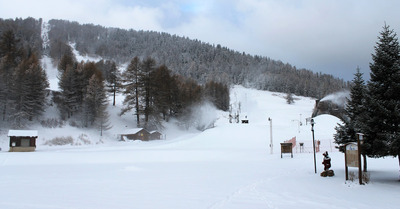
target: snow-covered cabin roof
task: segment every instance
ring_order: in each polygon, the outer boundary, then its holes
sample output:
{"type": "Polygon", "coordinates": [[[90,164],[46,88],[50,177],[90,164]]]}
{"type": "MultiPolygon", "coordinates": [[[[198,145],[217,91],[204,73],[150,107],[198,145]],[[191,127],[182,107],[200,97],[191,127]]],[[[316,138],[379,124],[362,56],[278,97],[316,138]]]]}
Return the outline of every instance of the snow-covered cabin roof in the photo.
{"type": "Polygon", "coordinates": [[[153,131],[148,132],[151,134],[156,133],[162,134],[161,133],[155,130],[153,131]]]}
{"type": "Polygon", "coordinates": [[[142,128],[137,128],[133,129],[126,130],[122,133],[125,135],[130,134],[135,134],[145,129],[142,128]]]}
{"type": "Polygon", "coordinates": [[[36,130],[9,130],[8,135],[8,137],[14,136],[17,137],[38,137],[38,131],[36,130]]]}

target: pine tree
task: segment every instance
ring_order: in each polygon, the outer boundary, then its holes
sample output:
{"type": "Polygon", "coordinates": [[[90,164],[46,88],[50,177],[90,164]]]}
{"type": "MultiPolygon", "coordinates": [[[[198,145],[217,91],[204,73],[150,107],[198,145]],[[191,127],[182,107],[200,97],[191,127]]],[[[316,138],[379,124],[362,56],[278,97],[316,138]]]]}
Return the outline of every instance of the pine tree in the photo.
{"type": "Polygon", "coordinates": [[[80,115],[83,119],[82,124],[86,126],[92,125],[87,122],[93,123],[93,120],[86,118],[86,113],[81,110],[85,109],[84,104],[85,97],[86,97],[90,79],[95,75],[98,78],[103,81],[102,73],[97,68],[94,62],[85,62],[81,61],[83,62],[65,65],[66,69],[62,71],[59,81],[59,85],[61,92],[61,100],[58,104],[60,111],[62,119],[68,119],[75,115],[76,115],[78,120],[80,115]]]}
{"type": "Polygon", "coordinates": [[[102,136],[104,131],[108,130],[112,128],[112,126],[109,120],[109,114],[106,109],[107,107],[107,105],[103,105],[105,106],[101,106],[96,119],[95,122],[96,126],[100,129],[100,136],[102,136]]]}
{"type": "Polygon", "coordinates": [[[367,95],[366,99],[367,107],[365,119],[365,125],[362,131],[366,134],[365,145],[366,152],[369,156],[376,157],[382,157],[390,155],[395,156],[400,156],[400,53],[399,43],[395,32],[385,24],[375,47],[375,54],[371,55],[374,62],[370,63],[371,78],[367,85],[367,95]]]}
{"type": "Polygon", "coordinates": [[[14,84],[14,74],[18,65],[21,61],[23,56],[21,47],[19,46],[20,40],[16,38],[15,33],[11,30],[3,32],[0,38],[0,84],[1,88],[0,89],[0,108],[2,116],[2,120],[4,121],[8,118],[9,112],[9,108],[13,106],[11,101],[13,84],[14,84]]]}
{"type": "Polygon", "coordinates": [[[111,67],[110,67],[108,76],[106,77],[106,81],[107,91],[113,95],[113,106],[115,106],[116,102],[116,93],[119,92],[119,89],[121,85],[121,76],[119,71],[117,67],[115,62],[112,62],[111,67]]]}
{"type": "Polygon", "coordinates": [[[79,76],[76,68],[67,68],[66,70],[62,75],[59,81],[59,85],[61,92],[62,101],[59,104],[59,109],[61,114],[61,118],[66,119],[72,117],[74,113],[78,110],[80,106],[79,99],[79,92],[78,94],[79,89],[76,87],[79,87],[78,82],[78,76],[79,76]]]}
{"type": "Polygon", "coordinates": [[[229,88],[224,84],[212,81],[208,81],[210,82],[207,82],[204,88],[204,92],[206,99],[207,99],[214,104],[217,108],[221,110],[226,111],[229,109],[229,102],[230,104],[229,97],[229,88]]]}
{"type": "Polygon", "coordinates": [[[86,92],[83,105],[84,109],[83,113],[84,119],[84,126],[88,127],[93,125],[97,120],[98,126],[101,130],[101,135],[103,130],[109,126],[108,121],[108,114],[106,109],[108,104],[107,96],[106,95],[103,82],[101,76],[93,74],[89,81],[86,92]]]}
{"type": "Polygon", "coordinates": [[[121,116],[122,115],[129,111],[133,109],[135,109],[135,113],[137,122],[137,126],[140,126],[140,117],[142,106],[141,108],[140,101],[141,96],[140,91],[141,87],[142,89],[142,85],[140,82],[140,78],[142,74],[141,62],[138,57],[134,57],[131,61],[126,70],[122,75],[122,79],[124,84],[124,89],[123,93],[125,96],[124,102],[123,100],[124,107],[121,112],[121,116]]]}
{"type": "Polygon", "coordinates": [[[49,85],[47,79],[46,73],[41,67],[38,59],[33,53],[30,57],[22,61],[20,65],[18,66],[14,75],[15,82],[12,88],[12,109],[10,112],[10,118],[15,127],[22,127],[29,121],[43,113],[46,101],[46,89],[49,85]]]}
{"type": "Polygon", "coordinates": [[[17,39],[17,38],[12,30],[8,30],[4,32],[0,38],[0,58],[1,56],[3,60],[4,58],[4,63],[8,66],[12,67],[12,66],[16,67],[21,60],[23,55],[21,47],[19,46],[20,42],[20,39],[17,39]]]}
{"type": "Polygon", "coordinates": [[[170,72],[170,70],[164,65],[162,65],[156,69],[153,75],[151,80],[152,82],[153,90],[155,110],[156,112],[162,114],[164,120],[167,120],[167,117],[169,117],[170,112],[172,104],[172,97],[173,93],[172,91],[172,87],[174,84],[175,80],[171,77],[170,72]]]}
{"type": "Polygon", "coordinates": [[[46,90],[49,86],[45,70],[41,66],[39,60],[34,53],[28,60],[28,67],[25,72],[27,89],[26,93],[27,95],[26,99],[29,101],[28,105],[30,106],[29,117],[28,119],[30,120],[34,117],[40,116],[44,111],[46,103],[46,94],[47,94],[46,90]]]}
{"type": "Polygon", "coordinates": [[[294,102],[293,94],[291,93],[287,93],[286,98],[286,103],[289,104],[293,104],[294,102]]]}
{"type": "Polygon", "coordinates": [[[176,117],[180,111],[182,107],[182,103],[180,100],[180,91],[181,89],[179,87],[181,82],[180,77],[181,76],[176,75],[172,75],[171,77],[170,90],[170,94],[169,115],[173,117],[176,117]]]}
{"type": "Polygon", "coordinates": [[[159,120],[158,116],[155,112],[154,101],[154,87],[152,82],[152,78],[154,73],[156,64],[155,60],[150,57],[149,57],[142,62],[142,67],[143,73],[139,80],[142,84],[142,92],[144,102],[143,113],[145,118],[144,119],[145,124],[144,125],[145,128],[150,128],[150,126],[159,125],[159,120]]]}
{"type": "Polygon", "coordinates": [[[59,75],[62,75],[69,67],[73,67],[76,62],[76,59],[74,55],[71,50],[68,50],[62,57],[58,65],[58,66],[59,75]]]}
{"type": "Polygon", "coordinates": [[[12,105],[9,110],[9,118],[14,128],[20,128],[24,127],[27,121],[28,115],[31,110],[27,104],[29,102],[27,99],[28,94],[27,76],[25,72],[29,66],[28,62],[25,59],[15,70],[13,80],[15,81],[11,87],[11,103],[12,105]]]}
{"type": "Polygon", "coordinates": [[[82,61],[78,66],[77,71],[78,69],[78,85],[77,87],[79,95],[79,103],[82,104],[85,96],[87,92],[87,87],[89,84],[89,82],[93,75],[95,75],[99,78],[102,78],[99,80],[103,80],[102,72],[98,70],[94,62],[84,62],[82,61]]]}
{"type": "Polygon", "coordinates": [[[352,82],[350,90],[350,98],[347,99],[345,110],[345,115],[343,125],[340,124],[335,128],[337,132],[334,136],[335,143],[339,145],[343,145],[349,142],[356,142],[356,133],[361,132],[363,125],[363,116],[365,113],[365,96],[366,88],[365,83],[362,77],[363,75],[358,67],[356,70],[355,76],[352,82]]]}

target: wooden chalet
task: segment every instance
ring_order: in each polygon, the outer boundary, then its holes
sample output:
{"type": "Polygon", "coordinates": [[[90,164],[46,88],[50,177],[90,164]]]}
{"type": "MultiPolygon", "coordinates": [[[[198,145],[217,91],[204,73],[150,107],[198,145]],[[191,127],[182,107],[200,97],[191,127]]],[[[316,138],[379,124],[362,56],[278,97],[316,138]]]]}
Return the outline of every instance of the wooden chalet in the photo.
{"type": "Polygon", "coordinates": [[[131,129],[127,130],[122,134],[120,134],[120,139],[124,141],[129,140],[143,140],[141,141],[155,140],[162,139],[162,133],[161,133],[157,131],[152,131],[150,132],[145,129],[141,128],[137,128],[135,129],[131,129]]]}
{"type": "Polygon", "coordinates": [[[8,135],[10,139],[10,152],[26,152],[35,151],[36,145],[36,140],[38,136],[38,131],[36,130],[9,130],[8,135]]]}
{"type": "Polygon", "coordinates": [[[135,129],[131,129],[127,130],[122,134],[121,135],[121,140],[139,140],[146,141],[150,139],[150,133],[145,129],[141,128],[137,128],[135,129]]]}
{"type": "Polygon", "coordinates": [[[156,131],[151,131],[150,134],[150,139],[153,140],[157,140],[162,139],[162,134],[160,132],[156,131]]]}

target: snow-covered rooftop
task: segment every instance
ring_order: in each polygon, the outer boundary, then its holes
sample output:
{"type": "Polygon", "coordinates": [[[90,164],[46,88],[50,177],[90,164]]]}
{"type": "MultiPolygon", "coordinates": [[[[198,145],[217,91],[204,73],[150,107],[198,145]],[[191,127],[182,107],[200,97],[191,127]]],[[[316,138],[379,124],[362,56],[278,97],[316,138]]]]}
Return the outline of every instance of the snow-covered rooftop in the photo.
{"type": "Polygon", "coordinates": [[[135,134],[142,130],[145,130],[142,128],[133,128],[135,129],[130,129],[123,132],[123,134],[135,134]]]}
{"type": "Polygon", "coordinates": [[[36,130],[9,130],[8,135],[8,137],[12,136],[23,137],[37,137],[38,135],[38,131],[36,130]]]}

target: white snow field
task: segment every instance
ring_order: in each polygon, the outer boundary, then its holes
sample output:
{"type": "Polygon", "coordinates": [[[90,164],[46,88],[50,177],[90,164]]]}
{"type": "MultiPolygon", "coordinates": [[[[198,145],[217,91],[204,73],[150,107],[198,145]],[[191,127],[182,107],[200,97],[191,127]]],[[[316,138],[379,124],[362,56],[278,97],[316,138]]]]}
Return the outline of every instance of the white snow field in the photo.
{"type": "MultiPolygon", "coordinates": [[[[229,124],[227,112],[207,111],[215,114],[218,119],[214,127],[203,132],[178,130],[172,123],[166,125],[166,139],[146,142],[137,141],[123,142],[117,140],[117,134],[133,126],[133,115],[117,116],[121,101],[120,97],[118,107],[110,107],[111,119],[114,126],[100,139],[99,132],[95,130],[76,129],[67,125],[63,128],[43,128],[38,125],[31,127],[39,132],[36,151],[27,153],[8,153],[8,139],[4,129],[0,136],[0,144],[3,149],[0,153],[0,209],[132,209],[243,209],[296,208],[300,209],[371,208],[400,208],[400,199],[399,164],[397,158],[368,159],[368,167],[370,174],[370,183],[358,186],[358,180],[345,182],[344,155],[334,148],[333,139],[334,128],[340,121],[333,116],[322,115],[315,118],[315,138],[321,141],[321,150],[316,156],[317,173],[314,173],[311,126],[306,120],[311,114],[315,101],[309,98],[295,97],[295,104],[287,105],[283,94],[261,91],[235,86],[232,90],[231,102],[237,105],[240,100],[242,112],[248,113],[249,124],[229,124]],[[86,145],[51,146],[43,145],[45,141],[57,136],[71,136],[75,138],[82,134],[93,143],[86,145]],[[280,155],[280,143],[297,136],[297,143],[303,142],[305,147],[301,154],[298,145],[295,149],[293,158],[288,154],[280,155]],[[323,168],[321,154],[325,151],[329,151],[335,176],[323,178],[319,175],[323,168]],[[272,118],[273,154],[270,153],[270,125],[268,118],[272,118]]],[[[350,171],[358,171],[354,167],[350,171]]]]}

